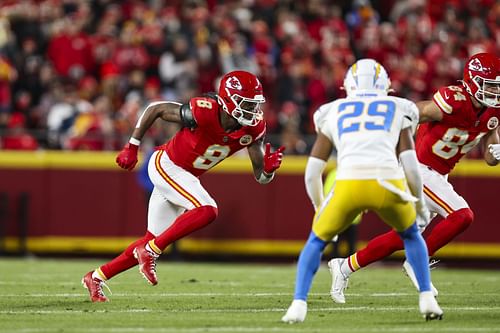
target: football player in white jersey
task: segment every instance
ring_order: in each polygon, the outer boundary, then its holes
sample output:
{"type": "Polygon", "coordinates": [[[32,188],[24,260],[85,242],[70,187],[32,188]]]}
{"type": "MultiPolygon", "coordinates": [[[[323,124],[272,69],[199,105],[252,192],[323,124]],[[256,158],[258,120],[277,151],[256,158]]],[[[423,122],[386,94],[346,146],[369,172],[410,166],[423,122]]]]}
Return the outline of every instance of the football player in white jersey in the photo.
{"type": "Polygon", "coordinates": [[[424,203],[422,182],[414,149],[413,132],[418,122],[418,110],[415,104],[409,100],[387,95],[390,87],[390,80],[384,68],[373,59],[362,59],[353,64],[346,74],[344,82],[347,97],[324,105],[316,115],[315,122],[318,133],[306,167],[306,188],[316,210],[310,235],[298,259],[294,299],[281,321],[292,323],[304,321],[307,313],[307,297],[314,275],[319,267],[323,250],[329,241],[348,226],[359,213],[365,210],[372,210],[386,223],[397,231],[404,242],[407,259],[415,272],[420,285],[419,308],[426,320],[442,318],[443,312],[431,292],[427,249],[416,223],[416,218],[429,219],[429,212],[424,203]],[[337,177],[335,185],[326,197],[322,198],[322,184],[321,175],[335,146],[337,150],[337,177]],[[405,182],[409,188],[407,192],[405,182]]]}

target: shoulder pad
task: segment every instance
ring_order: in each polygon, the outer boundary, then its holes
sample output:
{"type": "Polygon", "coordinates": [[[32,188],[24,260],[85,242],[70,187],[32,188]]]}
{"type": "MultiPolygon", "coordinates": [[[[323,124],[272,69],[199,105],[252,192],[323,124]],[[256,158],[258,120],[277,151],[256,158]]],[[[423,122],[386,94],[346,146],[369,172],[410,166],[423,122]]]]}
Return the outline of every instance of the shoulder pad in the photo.
{"type": "Polygon", "coordinates": [[[449,86],[445,87],[442,87],[434,94],[433,99],[436,104],[443,112],[447,114],[452,114],[453,110],[460,109],[464,103],[467,103],[469,99],[469,95],[462,87],[458,86],[449,86]]]}
{"type": "Polygon", "coordinates": [[[314,127],[316,132],[319,132],[319,130],[322,126],[326,118],[327,118],[328,112],[332,103],[332,102],[321,105],[313,114],[313,119],[314,127]]]}

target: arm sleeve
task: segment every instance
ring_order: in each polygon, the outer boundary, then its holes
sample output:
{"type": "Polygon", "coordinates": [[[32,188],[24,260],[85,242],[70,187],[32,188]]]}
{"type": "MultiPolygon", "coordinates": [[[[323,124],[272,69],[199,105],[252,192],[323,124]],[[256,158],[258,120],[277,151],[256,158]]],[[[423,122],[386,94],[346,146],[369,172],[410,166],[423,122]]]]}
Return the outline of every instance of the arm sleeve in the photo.
{"type": "Polygon", "coordinates": [[[420,200],[422,200],[423,196],[423,184],[419,169],[419,166],[415,150],[409,149],[411,150],[406,150],[400,153],[399,156],[405,175],[409,188],[412,194],[420,200]]]}
{"type": "Polygon", "coordinates": [[[312,202],[315,209],[319,207],[323,199],[323,186],[321,177],[324,170],[326,166],[326,161],[315,157],[309,157],[306,167],[305,174],[305,181],[306,191],[309,197],[312,202]]]}

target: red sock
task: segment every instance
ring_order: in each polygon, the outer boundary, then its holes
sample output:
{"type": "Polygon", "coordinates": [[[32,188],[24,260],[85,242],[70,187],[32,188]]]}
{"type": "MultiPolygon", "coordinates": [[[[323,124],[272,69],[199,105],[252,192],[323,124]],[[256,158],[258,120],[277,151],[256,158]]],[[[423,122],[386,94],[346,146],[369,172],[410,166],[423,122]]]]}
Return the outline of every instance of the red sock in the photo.
{"type": "Polygon", "coordinates": [[[118,274],[136,265],[137,265],[137,260],[134,258],[133,253],[134,248],[138,246],[146,243],[150,240],[154,238],[154,235],[147,231],[144,237],[134,242],[127,247],[120,255],[109,262],[100,267],[101,272],[105,275],[106,279],[109,279],[118,274]]]}
{"type": "Polygon", "coordinates": [[[396,251],[404,249],[404,245],[399,235],[394,229],[384,234],[378,236],[369,241],[366,247],[356,252],[357,263],[360,267],[364,267],[372,263],[380,260],[390,255],[396,251]]]}
{"type": "Polygon", "coordinates": [[[438,250],[447,244],[466,229],[472,222],[474,218],[474,215],[471,209],[467,208],[463,208],[448,215],[445,219],[441,221],[432,229],[430,234],[425,238],[428,248],[429,256],[433,255],[438,250]]]}
{"type": "Polygon", "coordinates": [[[214,221],[217,216],[218,212],[217,208],[212,206],[203,206],[187,211],[178,217],[170,227],[154,239],[154,244],[162,251],[171,243],[205,226],[214,221]]]}

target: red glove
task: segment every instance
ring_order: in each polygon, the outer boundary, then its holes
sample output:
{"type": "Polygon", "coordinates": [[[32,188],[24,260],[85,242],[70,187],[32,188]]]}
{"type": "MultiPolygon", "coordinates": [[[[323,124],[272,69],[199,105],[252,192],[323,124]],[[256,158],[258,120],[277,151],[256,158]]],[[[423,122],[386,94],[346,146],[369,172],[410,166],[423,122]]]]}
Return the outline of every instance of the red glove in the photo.
{"type": "Polygon", "coordinates": [[[127,143],[121,151],[116,158],[116,162],[120,167],[129,171],[133,170],[138,161],[138,146],[130,143],[127,143]]]}
{"type": "Polygon", "coordinates": [[[271,147],[270,143],[266,143],[266,145],[264,157],[264,165],[263,169],[266,174],[272,174],[275,170],[279,168],[281,164],[283,156],[282,152],[286,149],[284,148],[286,147],[282,146],[275,151],[276,152],[271,153],[271,147]]]}

